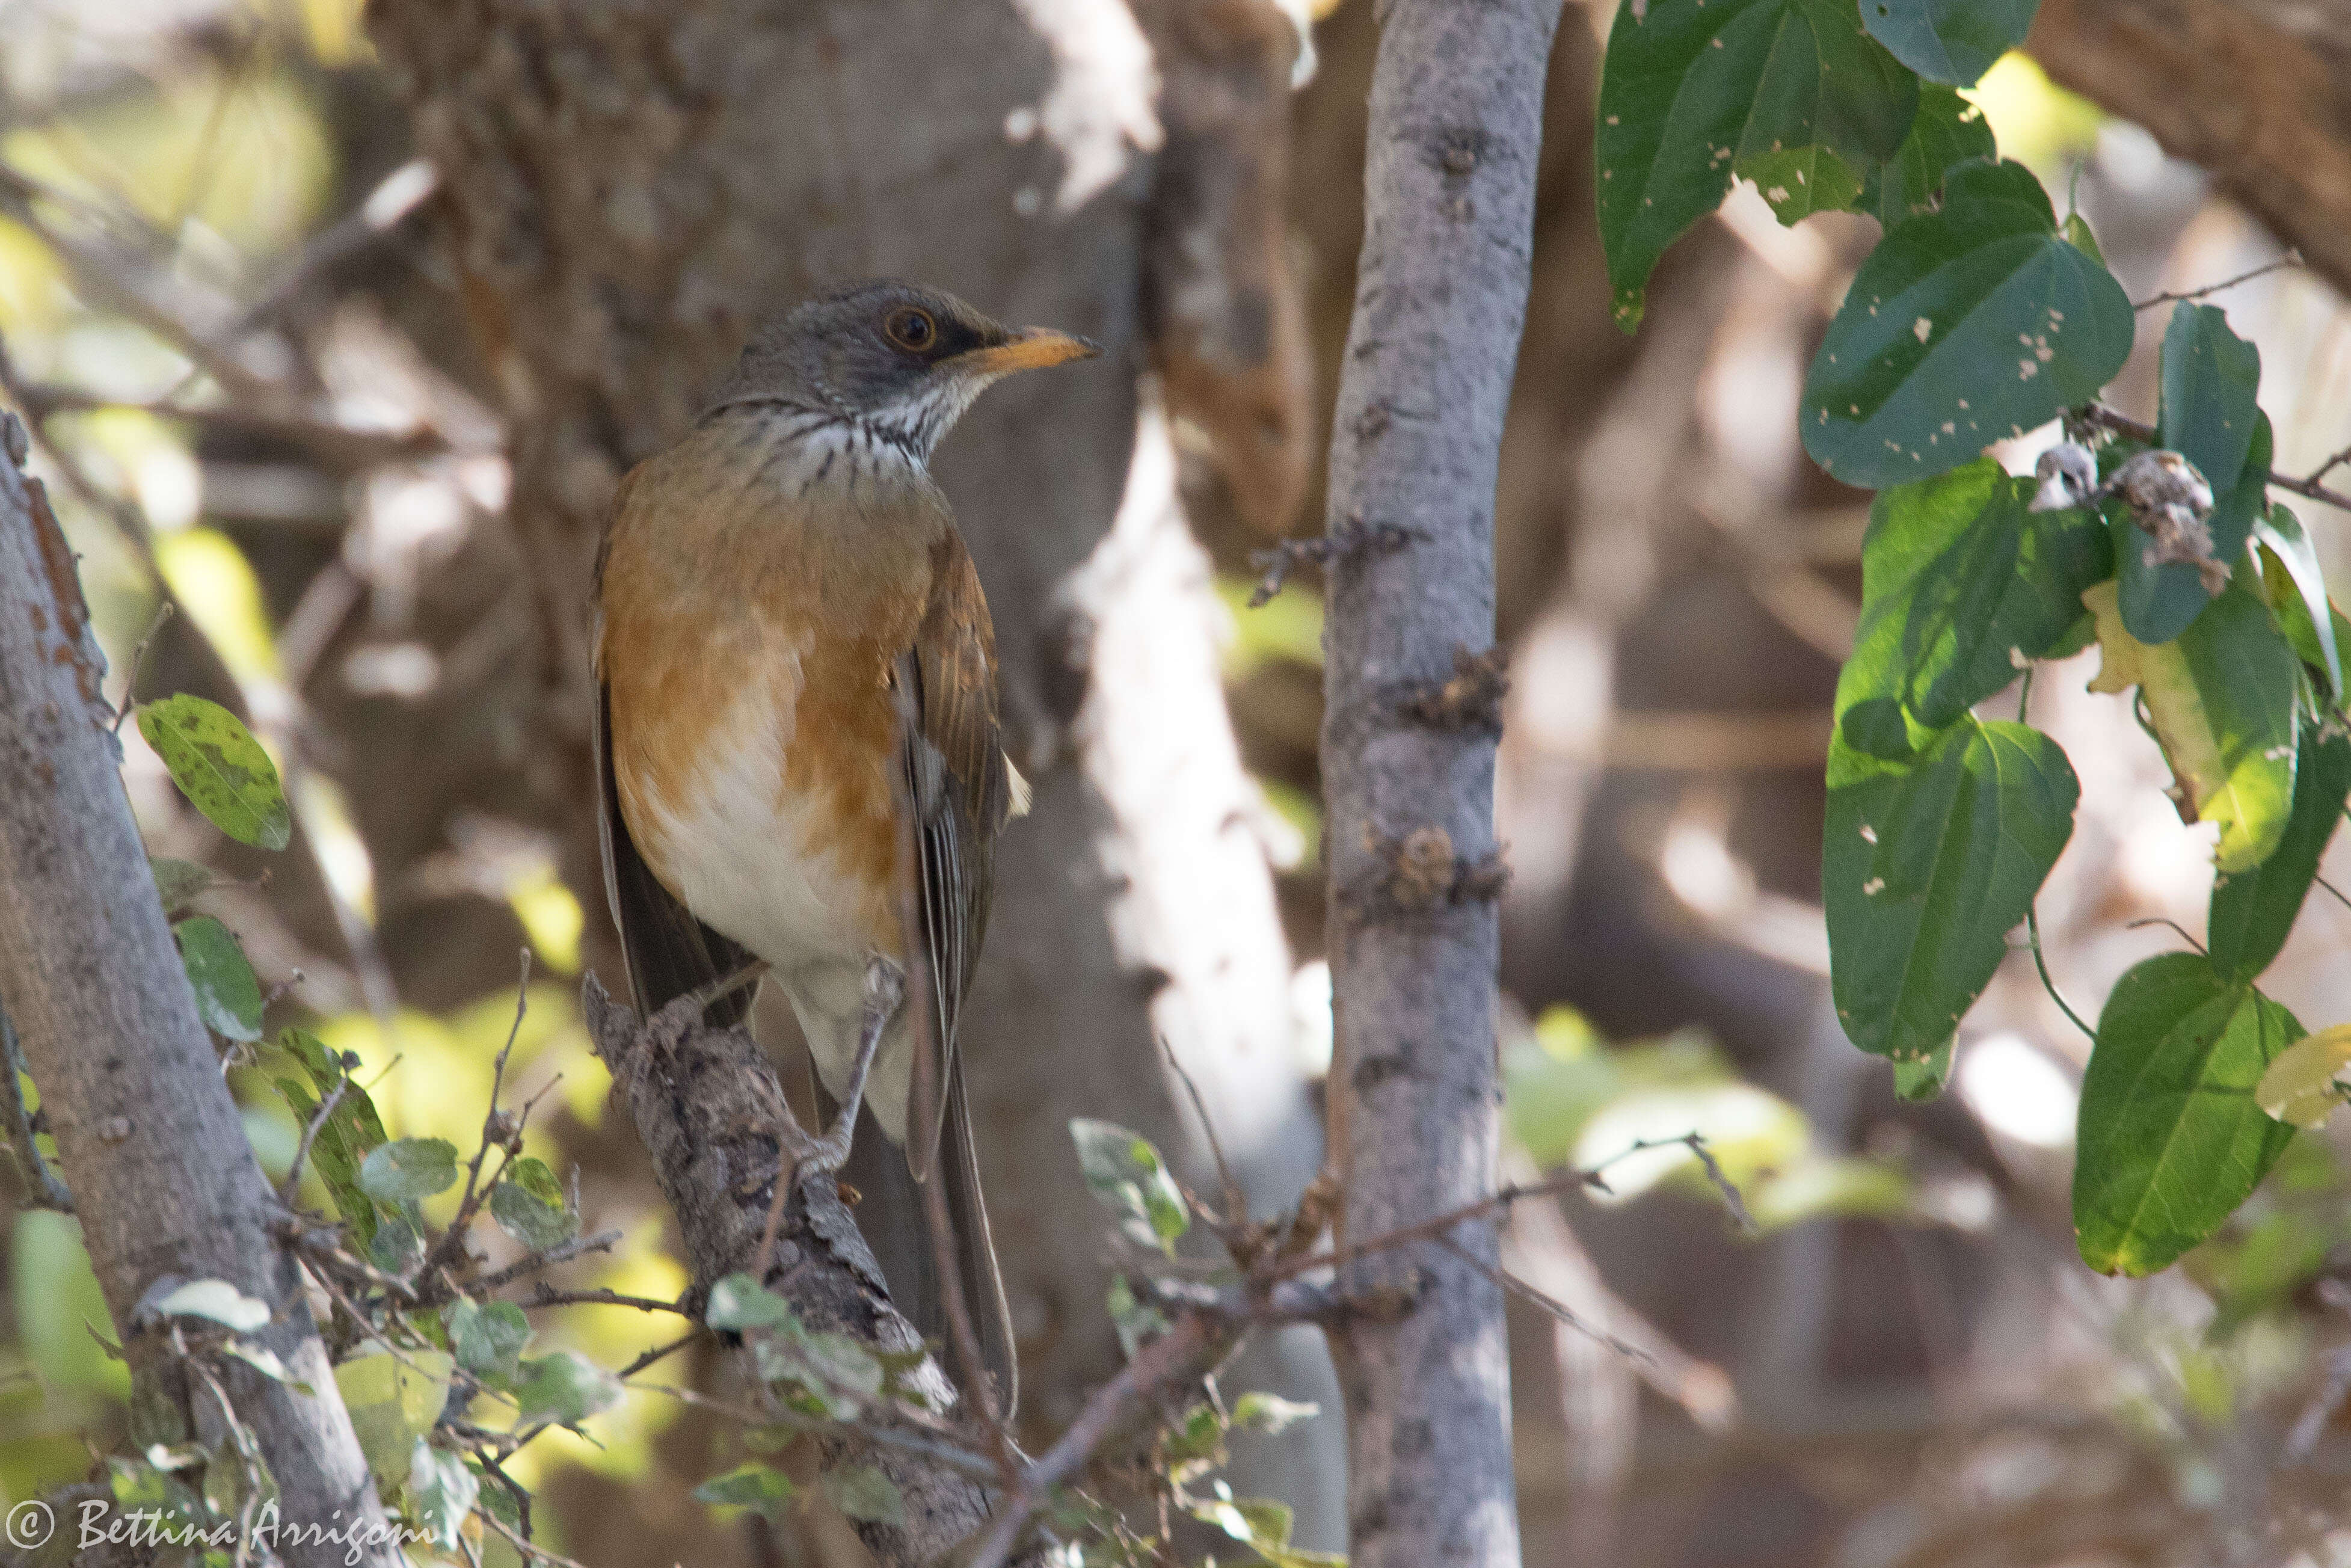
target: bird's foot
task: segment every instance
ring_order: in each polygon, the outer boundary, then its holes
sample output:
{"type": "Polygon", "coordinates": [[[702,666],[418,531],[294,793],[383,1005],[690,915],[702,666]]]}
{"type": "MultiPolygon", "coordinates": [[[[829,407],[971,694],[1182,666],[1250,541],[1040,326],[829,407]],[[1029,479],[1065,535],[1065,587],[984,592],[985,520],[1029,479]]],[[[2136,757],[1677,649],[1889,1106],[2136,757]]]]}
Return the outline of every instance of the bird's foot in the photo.
{"type": "Polygon", "coordinates": [[[864,1012],[858,1051],[848,1086],[832,1125],[820,1136],[811,1137],[795,1127],[797,1146],[790,1149],[798,1171],[839,1172],[851,1154],[854,1130],[869,1075],[882,1040],[904,998],[904,973],[896,962],[878,955],[870,959],[865,977],[864,1012]]]}
{"type": "Polygon", "coordinates": [[[672,1055],[692,1029],[703,1022],[707,1007],[758,979],[769,968],[765,959],[755,959],[736,971],[676,998],[657,1009],[645,1023],[652,1044],[663,1058],[672,1055]]]}

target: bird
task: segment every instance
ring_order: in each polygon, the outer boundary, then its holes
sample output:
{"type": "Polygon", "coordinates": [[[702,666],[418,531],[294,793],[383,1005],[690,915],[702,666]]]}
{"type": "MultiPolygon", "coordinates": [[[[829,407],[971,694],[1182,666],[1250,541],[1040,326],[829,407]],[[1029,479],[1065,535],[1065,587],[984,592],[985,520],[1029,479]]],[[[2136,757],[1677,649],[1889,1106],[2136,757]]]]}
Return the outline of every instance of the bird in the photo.
{"type": "Polygon", "coordinates": [[[941,1171],[958,1276],[1004,1408],[1018,1396],[1012,1332],[980,1188],[956,1029],[987,922],[996,840],[1028,796],[1001,741],[993,628],[978,575],[929,462],[939,442],[986,388],[1004,376],[1095,355],[1091,340],[1048,328],[1010,329],[946,293],[893,279],[843,287],[802,303],[757,330],[689,434],[632,467],[621,482],[595,573],[594,739],[605,887],[638,1013],[647,1018],[682,997],[716,995],[704,1016],[716,1026],[742,1021],[751,998],[725,983],[758,963],[788,999],[809,1045],[820,1112],[835,1118],[820,1154],[860,1196],[856,1217],[899,1309],[928,1337],[947,1326],[918,1185],[941,1171]],[[911,944],[919,942],[932,980],[929,1030],[897,1002],[911,944]],[[914,1055],[922,1038],[939,1052],[918,1080],[914,1055]],[[940,1087],[916,1107],[917,1082],[940,1087]]]}

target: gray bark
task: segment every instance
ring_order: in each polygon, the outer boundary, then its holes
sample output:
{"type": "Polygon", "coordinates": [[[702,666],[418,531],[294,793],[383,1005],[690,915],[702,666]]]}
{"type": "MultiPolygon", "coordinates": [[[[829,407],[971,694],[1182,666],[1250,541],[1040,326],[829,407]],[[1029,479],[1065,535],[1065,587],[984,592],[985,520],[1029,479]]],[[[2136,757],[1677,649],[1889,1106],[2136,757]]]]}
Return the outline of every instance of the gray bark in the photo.
{"type": "MultiPolygon", "coordinates": [[[[761,1269],[760,1252],[781,1152],[774,1130],[790,1114],[768,1055],[746,1030],[690,1028],[673,1045],[609,998],[592,977],[583,992],[583,1009],[590,1035],[651,1156],[664,1196],[676,1213],[698,1300],[726,1275],[761,1269]]],[[[799,1183],[781,1219],[760,1282],[791,1302],[810,1329],[849,1335],[879,1353],[899,1354],[922,1349],[922,1336],[892,1307],[876,1265],[830,1175],[811,1172],[799,1183]]],[[[824,1463],[870,1463],[890,1479],[905,1504],[903,1525],[861,1521],[857,1532],[882,1568],[914,1568],[937,1563],[987,1521],[988,1491],[954,1469],[903,1449],[831,1438],[824,1443],[824,1463]]],[[[945,1413],[956,1409],[956,1389],[935,1362],[927,1359],[904,1375],[904,1386],[945,1413]]]]}
{"type": "MultiPolygon", "coordinates": [[[[364,1531],[359,1562],[388,1568],[401,1562],[306,1302],[297,1263],[273,1239],[274,1198],[256,1161],[182,968],[121,783],[99,685],[103,665],[89,627],[70,552],[38,485],[0,459],[0,985],[53,1132],[91,1260],[139,1386],[136,1440],[221,1439],[223,1416],[211,1393],[173,1355],[167,1333],[140,1320],[137,1306],[159,1280],[222,1279],[270,1305],[273,1322],[247,1338],[272,1350],[314,1394],[304,1395],[225,1357],[216,1375],[277,1481],[286,1525],[364,1531]]],[[[325,1568],[345,1563],[342,1543],[280,1540],[287,1562],[325,1568]]],[[[7,415],[12,444],[23,435],[7,415]]]]}
{"type": "MultiPolygon", "coordinates": [[[[1330,573],[1324,743],[1337,1051],[1332,1077],[1332,1139],[1345,1185],[1344,1234],[1365,1237],[1475,1201],[1493,1189],[1497,1170],[1495,737],[1492,706],[1445,700],[1459,660],[1488,653],[1494,635],[1493,516],[1501,433],[1526,305],[1543,85],[1557,0],[1388,0],[1373,84],[1366,173],[1366,225],[1332,443],[1328,527],[1338,550],[1330,573]]],[[[1503,1298],[1470,1260],[1492,1268],[1495,1228],[1481,1221],[1454,1233],[1464,1254],[1427,1246],[1351,1270],[1350,1289],[1410,1283],[1414,1304],[1397,1319],[1350,1321],[1332,1335],[1348,1406],[1352,1560],[1361,1568],[1518,1563],[1503,1298]]]]}

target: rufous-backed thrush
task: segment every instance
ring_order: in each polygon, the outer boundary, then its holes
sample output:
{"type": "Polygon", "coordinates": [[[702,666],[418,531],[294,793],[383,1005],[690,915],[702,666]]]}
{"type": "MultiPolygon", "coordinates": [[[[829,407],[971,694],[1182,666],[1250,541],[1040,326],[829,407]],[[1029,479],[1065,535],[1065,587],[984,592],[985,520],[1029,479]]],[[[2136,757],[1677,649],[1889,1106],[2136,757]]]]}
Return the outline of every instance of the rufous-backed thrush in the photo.
{"type": "MultiPolygon", "coordinates": [[[[834,1126],[820,1155],[863,1193],[857,1218],[903,1312],[927,1334],[945,1326],[916,1184],[941,1168],[962,1286],[1009,1404],[1013,1346],[977,1175],[955,1030],[988,915],[995,841],[1025,790],[1000,745],[993,630],[979,580],[927,460],[977,393],[1004,375],[1093,354],[1092,344],[1056,330],[1008,329],[947,295],[892,281],[852,287],[805,303],[758,332],[692,433],[623,479],[598,572],[597,745],[605,877],[637,1007],[644,1016],[762,960],[798,1015],[834,1126]],[[922,945],[934,982],[932,1028],[920,1031],[883,982],[907,955],[901,892],[909,846],[922,945]],[[917,1036],[936,1040],[937,1121],[909,1126],[917,1036]]],[[[739,1021],[749,999],[739,991],[710,1004],[713,1022],[739,1021]]]]}

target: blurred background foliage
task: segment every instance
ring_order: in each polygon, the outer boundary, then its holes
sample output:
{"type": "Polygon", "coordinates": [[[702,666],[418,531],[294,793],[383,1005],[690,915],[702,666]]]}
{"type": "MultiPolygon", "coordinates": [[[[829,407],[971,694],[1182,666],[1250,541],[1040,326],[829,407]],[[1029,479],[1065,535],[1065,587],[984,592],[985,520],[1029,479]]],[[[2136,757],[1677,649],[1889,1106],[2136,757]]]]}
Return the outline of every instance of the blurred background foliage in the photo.
{"type": "MultiPolygon", "coordinates": [[[[1842,1040],[1826,1008],[1815,873],[1830,686],[1855,614],[1860,507],[1797,456],[1792,419],[1800,368],[1868,238],[1864,219],[1781,231],[1750,190],[1667,261],[1641,340],[1614,335],[1590,213],[1590,90],[1608,5],[1571,5],[1554,74],[1533,305],[1504,470],[1501,632],[1516,652],[1500,810],[1515,868],[1505,982],[1525,1018],[1501,1044],[1514,1172],[1604,1165],[1605,1185],[1512,1228],[1518,1271],[1643,1354],[1626,1358],[1530,1309],[1513,1322],[1528,1559],[1541,1563],[2170,1563],[2231,1538],[2281,1560],[2338,1561],[2345,1537],[2312,1503],[2339,1485],[2351,1238],[2337,1134],[2303,1137],[2225,1234],[2156,1281],[2099,1281],[2073,1262],[2064,1205],[2084,1043],[2013,962],[1971,1017],[1949,1097],[1910,1107],[1842,1040]],[[1688,1148],[1624,1149],[1700,1132],[1760,1232],[1742,1239],[1688,1148]]],[[[625,1236],[564,1281],[667,1300],[686,1282],[633,1134],[612,1127],[572,992],[603,915],[496,788],[438,775],[439,726],[512,749],[526,733],[488,681],[531,619],[496,570],[510,474],[485,370],[465,344],[433,193],[362,29],[360,0],[4,0],[0,19],[0,394],[26,414],[118,681],[206,694],[244,711],[287,778],[299,840],[272,873],[183,808],[153,755],[126,731],[126,779],[152,852],[209,864],[224,881],[196,904],[235,929],[285,1021],[352,1053],[392,1134],[473,1145],[515,996],[444,988],[446,954],[528,950],[535,965],[509,1087],[524,1098],[553,1084],[529,1151],[580,1180],[587,1225],[625,1236]]],[[[2083,826],[2041,905],[2058,987],[2085,1001],[2201,913],[2209,846],[2162,807],[2160,758],[2116,706],[2080,699],[2088,664],[2045,680],[2036,714],[2084,764],[2083,826]]],[[[1273,843],[1310,1071],[1330,1060],[1315,802],[1322,624],[1311,584],[1250,610],[1252,535],[1181,427],[1186,503],[1230,615],[1224,678],[1244,758],[1291,837],[1273,843]]],[[[1974,91],[2008,152],[2080,202],[2134,293],[2211,282],[2275,256],[2276,242],[2141,131],[2061,89],[2018,53],[1974,91]]],[[[125,1382],[69,1218],[11,1211],[0,1354],[0,1490],[10,1502],[80,1475],[120,1432],[125,1382]]],[[[519,1465],[554,1546],[592,1563],[759,1558],[761,1538],[689,1496],[736,1457],[679,1401],[643,1392],[519,1465]]],[[[1318,14],[1319,70],[1296,98],[1293,224],[1326,409],[1351,290],[1370,5],[1353,0],[1318,14]]],[[[2223,297],[2236,329],[2262,344],[2282,471],[2304,472],[2344,443],[2351,315],[2318,278],[2285,271],[2223,297]]],[[[2272,978],[2305,1019],[2351,1018],[2350,920],[2315,905],[2272,978]]],[[[538,1312],[538,1341],[616,1364],[662,1339],[664,1323],[610,1307],[538,1312]]],[[[298,1131],[258,1071],[233,1072],[264,1166],[283,1172],[298,1131]]],[[[2145,353],[2121,382],[2144,413],[2155,396],[2145,353]]],[[[2316,522],[2332,569],[2351,568],[2335,517],[2316,522]]],[[[701,1352],[678,1379],[717,1377],[701,1352]]]]}

